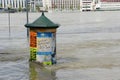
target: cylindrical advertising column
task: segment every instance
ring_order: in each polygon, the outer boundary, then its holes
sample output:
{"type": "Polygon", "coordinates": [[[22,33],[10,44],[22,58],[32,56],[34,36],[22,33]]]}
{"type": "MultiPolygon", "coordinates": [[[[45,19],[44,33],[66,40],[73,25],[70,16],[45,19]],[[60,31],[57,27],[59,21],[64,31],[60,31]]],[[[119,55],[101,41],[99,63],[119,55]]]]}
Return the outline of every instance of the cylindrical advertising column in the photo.
{"type": "Polygon", "coordinates": [[[38,51],[37,49],[36,61],[43,62],[43,64],[48,64],[49,65],[50,64],[51,66],[52,62],[52,57],[53,59],[52,55],[54,54],[55,44],[55,40],[54,42],[55,37],[54,37],[53,33],[49,32],[38,32],[37,35],[37,47],[38,51]]]}
{"type": "Polygon", "coordinates": [[[24,25],[28,28],[30,28],[30,61],[35,61],[43,64],[44,65],[49,65],[56,64],[56,28],[60,27],[59,26],[58,24],[55,24],[51,21],[45,16],[44,17],[44,13],[42,13],[42,14],[37,20],[30,24],[28,24],[24,25]]]}

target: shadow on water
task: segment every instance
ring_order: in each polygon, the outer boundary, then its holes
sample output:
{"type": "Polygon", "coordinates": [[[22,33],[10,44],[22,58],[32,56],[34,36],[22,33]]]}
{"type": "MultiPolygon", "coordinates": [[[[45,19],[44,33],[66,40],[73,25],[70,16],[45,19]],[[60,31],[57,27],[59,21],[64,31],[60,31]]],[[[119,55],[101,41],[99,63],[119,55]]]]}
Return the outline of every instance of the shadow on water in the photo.
{"type": "Polygon", "coordinates": [[[56,80],[56,74],[54,70],[49,70],[37,63],[31,62],[29,62],[30,78],[29,80],[56,80]]]}

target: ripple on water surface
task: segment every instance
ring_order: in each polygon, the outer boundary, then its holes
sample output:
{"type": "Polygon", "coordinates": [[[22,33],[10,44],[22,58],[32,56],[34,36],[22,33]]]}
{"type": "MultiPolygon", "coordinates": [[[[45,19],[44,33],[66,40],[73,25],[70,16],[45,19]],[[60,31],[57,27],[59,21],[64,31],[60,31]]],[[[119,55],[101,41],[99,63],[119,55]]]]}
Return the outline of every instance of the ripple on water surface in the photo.
{"type": "Polygon", "coordinates": [[[9,61],[0,62],[0,80],[29,80],[29,70],[28,63],[25,59],[24,61],[18,60],[20,61],[8,62],[9,61]]]}

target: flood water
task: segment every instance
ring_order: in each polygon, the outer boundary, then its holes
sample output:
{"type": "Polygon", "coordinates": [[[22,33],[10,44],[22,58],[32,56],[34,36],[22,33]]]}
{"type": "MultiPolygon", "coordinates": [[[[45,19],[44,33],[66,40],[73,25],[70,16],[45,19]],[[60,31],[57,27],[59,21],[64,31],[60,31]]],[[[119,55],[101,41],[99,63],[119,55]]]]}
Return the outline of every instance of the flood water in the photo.
{"type": "MultiPolygon", "coordinates": [[[[27,36],[27,31],[25,27],[24,26],[26,23],[26,13],[11,13],[10,16],[10,25],[9,27],[8,14],[6,13],[1,13],[0,16],[0,80],[74,80],[120,80],[120,26],[120,11],[100,11],[96,12],[62,12],[56,13],[58,12],[50,13],[45,13],[46,16],[54,22],[60,24],[60,26],[57,30],[57,64],[52,66],[41,67],[39,64],[34,64],[36,63],[29,62],[29,48],[27,36]],[[10,33],[9,35],[9,31],[10,29],[10,33]]],[[[29,13],[29,22],[32,22],[38,18],[41,14],[42,13],[29,13]]]]}

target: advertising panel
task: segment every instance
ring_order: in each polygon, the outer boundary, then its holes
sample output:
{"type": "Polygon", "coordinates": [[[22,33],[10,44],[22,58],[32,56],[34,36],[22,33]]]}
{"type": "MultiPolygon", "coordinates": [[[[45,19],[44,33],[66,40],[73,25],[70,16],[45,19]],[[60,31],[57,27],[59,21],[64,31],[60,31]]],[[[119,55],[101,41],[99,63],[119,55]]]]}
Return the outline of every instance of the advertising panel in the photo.
{"type": "Polygon", "coordinates": [[[52,38],[53,34],[49,32],[37,32],[37,50],[36,61],[38,61],[42,63],[43,62],[45,64],[51,65],[52,64],[51,60],[52,56],[51,58],[52,52],[52,38]]]}
{"type": "Polygon", "coordinates": [[[36,43],[36,39],[37,33],[33,31],[30,31],[30,59],[31,61],[36,60],[37,47],[36,43]]]}

